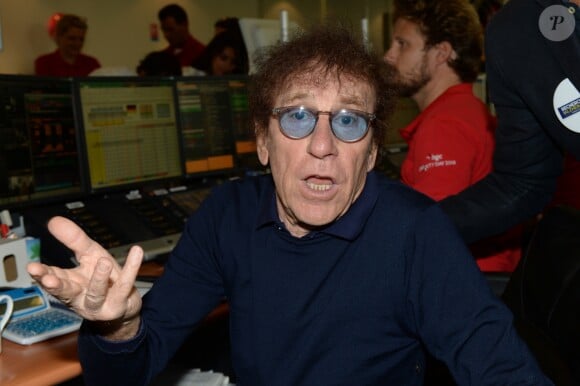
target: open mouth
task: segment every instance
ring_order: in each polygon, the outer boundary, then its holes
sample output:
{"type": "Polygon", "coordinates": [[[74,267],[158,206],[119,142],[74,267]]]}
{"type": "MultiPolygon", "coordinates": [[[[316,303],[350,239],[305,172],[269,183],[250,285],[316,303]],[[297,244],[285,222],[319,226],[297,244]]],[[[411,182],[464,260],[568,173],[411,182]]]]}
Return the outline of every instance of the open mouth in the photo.
{"type": "Polygon", "coordinates": [[[322,192],[327,191],[331,189],[333,185],[333,181],[329,178],[313,177],[311,177],[305,180],[308,187],[312,190],[322,192]]]}

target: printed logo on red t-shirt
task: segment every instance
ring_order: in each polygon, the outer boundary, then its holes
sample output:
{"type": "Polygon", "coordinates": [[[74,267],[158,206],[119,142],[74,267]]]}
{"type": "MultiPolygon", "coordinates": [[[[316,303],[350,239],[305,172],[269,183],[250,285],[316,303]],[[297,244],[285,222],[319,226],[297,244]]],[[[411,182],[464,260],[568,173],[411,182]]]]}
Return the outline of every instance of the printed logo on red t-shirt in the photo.
{"type": "Polygon", "coordinates": [[[455,166],[458,162],[455,160],[445,160],[443,154],[431,154],[426,157],[426,162],[418,166],[418,172],[427,172],[429,169],[437,167],[444,167],[455,166]]]}

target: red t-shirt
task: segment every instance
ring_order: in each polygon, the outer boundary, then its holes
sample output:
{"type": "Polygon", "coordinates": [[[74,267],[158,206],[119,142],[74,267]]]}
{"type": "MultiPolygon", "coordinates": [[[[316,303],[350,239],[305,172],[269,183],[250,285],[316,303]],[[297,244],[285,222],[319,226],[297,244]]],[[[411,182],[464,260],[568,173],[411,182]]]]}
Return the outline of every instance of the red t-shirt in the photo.
{"type": "MultiPolygon", "coordinates": [[[[492,170],[492,158],[494,147],[494,130],[496,126],[496,120],[489,111],[486,105],[473,95],[472,84],[463,83],[449,88],[416,117],[409,125],[401,130],[401,134],[409,146],[407,155],[401,166],[401,178],[404,183],[438,201],[448,196],[458,193],[486,176],[492,170]]],[[[481,270],[510,272],[514,270],[521,255],[521,247],[519,241],[520,231],[515,230],[508,234],[489,239],[472,246],[472,251],[481,270]]]]}
{"type": "Polygon", "coordinates": [[[187,67],[191,66],[194,61],[202,54],[205,49],[205,45],[200,42],[192,36],[190,35],[186,41],[183,47],[173,47],[169,46],[162,51],[164,51],[174,55],[178,58],[180,63],[182,67],[187,67]]]}
{"type": "Polygon", "coordinates": [[[101,67],[101,66],[98,60],[88,55],[80,54],[77,58],[74,64],[70,64],[63,59],[58,50],[57,50],[52,53],[40,56],[35,61],[35,74],[41,76],[60,76],[64,77],[85,76],[89,75],[93,71],[101,67]]]}

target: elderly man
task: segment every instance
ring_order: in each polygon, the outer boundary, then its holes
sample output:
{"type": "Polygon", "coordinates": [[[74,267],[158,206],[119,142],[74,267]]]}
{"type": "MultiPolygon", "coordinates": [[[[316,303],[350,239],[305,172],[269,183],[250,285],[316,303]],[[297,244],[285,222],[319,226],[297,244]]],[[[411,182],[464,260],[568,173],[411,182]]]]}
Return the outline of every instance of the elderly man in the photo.
{"type": "Polygon", "coordinates": [[[233,363],[238,385],[423,385],[425,348],[446,362],[460,385],[550,385],[513,329],[509,310],[494,296],[450,222],[433,201],[411,189],[372,172],[382,136],[395,100],[386,66],[346,29],[318,26],[289,41],[273,47],[257,66],[250,97],[251,113],[256,132],[259,159],[270,166],[272,174],[225,183],[216,188],[187,223],[182,238],[168,260],[164,273],[142,300],[133,285],[143,255],[140,247],[133,247],[123,268],[69,220],[55,217],[49,224],[50,231],[77,254],[81,266],[68,270],[32,263],[28,271],[52,294],[62,299],[86,319],[79,337],[79,350],[86,384],[147,384],[166,364],[201,319],[226,296],[229,304],[233,363]]]}

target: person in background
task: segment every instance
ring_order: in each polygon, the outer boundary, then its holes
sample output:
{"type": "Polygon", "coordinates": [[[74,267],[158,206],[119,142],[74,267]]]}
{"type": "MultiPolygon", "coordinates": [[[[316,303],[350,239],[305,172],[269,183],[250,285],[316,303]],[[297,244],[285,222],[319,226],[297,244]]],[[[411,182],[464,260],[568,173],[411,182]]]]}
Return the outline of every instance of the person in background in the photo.
{"type": "Polygon", "coordinates": [[[247,49],[243,35],[239,23],[239,18],[233,17],[226,17],[218,20],[214,24],[214,37],[221,33],[227,32],[232,38],[236,39],[236,44],[235,44],[239,51],[238,66],[240,73],[245,74],[249,73],[249,61],[247,49]]]}
{"type": "Polygon", "coordinates": [[[217,20],[214,24],[214,35],[218,35],[219,33],[226,32],[234,32],[239,31],[240,35],[241,31],[239,25],[239,19],[235,17],[226,17],[217,20]]]}
{"type": "Polygon", "coordinates": [[[34,61],[35,75],[44,76],[86,76],[102,66],[97,59],[91,56],[86,55],[81,52],[83,47],[88,26],[85,20],[76,15],[68,14],[64,14],[60,18],[56,25],[54,38],[57,48],[54,52],[40,56],[34,61]]]}
{"type": "Polygon", "coordinates": [[[186,11],[180,6],[176,4],[170,4],[160,9],[158,13],[158,17],[163,34],[169,45],[164,51],[174,55],[178,58],[182,67],[188,67],[204,52],[205,45],[198,40],[190,33],[188,17],[186,11]]]}
{"type": "Polygon", "coordinates": [[[241,46],[239,39],[230,32],[222,32],[214,36],[214,37],[208,44],[199,59],[192,63],[192,67],[203,72],[207,75],[214,75],[218,76],[223,75],[248,73],[243,69],[248,66],[243,61],[243,51],[244,47],[241,46]]]}
{"type": "Polygon", "coordinates": [[[146,55],[140,62],[136,69],[137,76],[182,76],[182,69],[179,60],[173,55],[165,51],[154,51],[146,55]]]}
{"type": "MultiPolygon", "coordinates": [[[[383,58],[397,73],[396,82],[402,96],[411,98],[417,103],[420,113],[410,124],[401,130],[401,135],[409,144],[408,152],[401,166],[401,178],[404,183],[438,201],[459,192],[483,178],[491,171],[496,121],[484,103],[473,94],[473,83],[477,78],[481,64],[483,49],[483,32],[477,13],[468,0],[395,0],[393,36],[391,45],[383,58]]],[[[521,256],[521,230],[518,226],[507,234],[470,246],[476,261],[482,271],[501,272],[513,272],[521,256]]]]}
{"type": "MultiPolygon", "coordinates": [[[[513,226],[536,217],[553,198],[559,179],[562,186],[578,190],[578,166],[573,165],[580,160],[580,111],[577,107],[580,95],[580,0],[510,0],[492,17],[487,27],[485,41],[486,73],[490,99],[497,113],[498,125],[496,129],[493,171],[476,184],[441,201],[441,206],[453,220],[466,242],[472,242],[499,233],[513,226]],[[568,168],[564,168],[564,157],[568,157],[568,168]]],[[[575,197],[580,197],[577,191],[575,197]]]]}
{"type": "Polygon", "coordinates": [[[168,362],[199,322],[226,297],[229,305],[232,359],[238,385],[294,386],[299,385],[423,385],[425,349],[446,361],[459,385],[554,385],[540,371],[535,361],[514,330],[510,312],[491,291],[449,219],[431,199],[372,170],[397,98],[390,87],[390,72],[378,56],[369,51],[355,32],[335,25],[317,25],[285,43],[274,44],[258,62],[249,93],[250,118],[256,132],[258,157],[263,165],[270,164],[271,174],[229,181],[217,186],[188,220],[180,240],[169,256],[162,275],[142,299],[133,285],[143,258],[143,249],[133,246],[123,267],[70,220],[59,216],[48,222],[49,231],[75,253],[80,265],[67,270],[31,262],[27,271],[47,290],[85,318],[79,334],[78,350],[86,385],[146,385],[168,362]]]}
{"type": "Polygon", "coordinates": [[[537,224],[531,231],[529,247],[511,277],[502,297],[514,314],[516,326],[525,338],[546,371],[563,377],[562,366],[571,369],[571,383],[552,377],[560,385],[580,385],[580,341],[578,331],[580,289],[578,277],[580,257],[577,241],[580,230],[578,209],[553,205],[562,204],[578,208],[580,191],[580,0],[509,0],[489,21],[485,35],[486,69],[489,97],[495,108],[498,122],[492,172],[476,184],[459,193],[441,201],[441,206],[457,226],[466,241],[478,240],[499,232],[515,224],[530,220],[537,224]],[[558,355],[549,355],[555,348],[558,355]],[[562,361],[566,366],[553,365],[562,361]]]}

